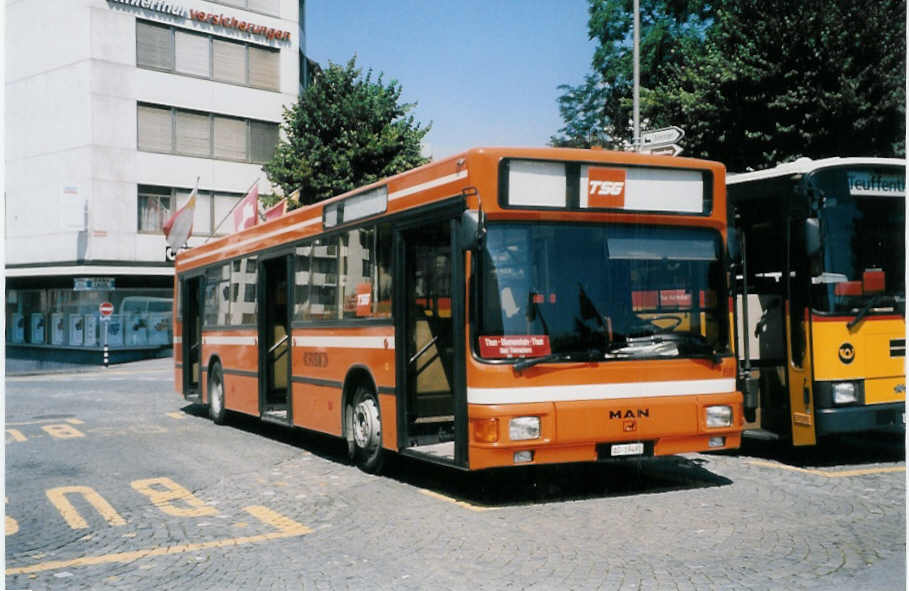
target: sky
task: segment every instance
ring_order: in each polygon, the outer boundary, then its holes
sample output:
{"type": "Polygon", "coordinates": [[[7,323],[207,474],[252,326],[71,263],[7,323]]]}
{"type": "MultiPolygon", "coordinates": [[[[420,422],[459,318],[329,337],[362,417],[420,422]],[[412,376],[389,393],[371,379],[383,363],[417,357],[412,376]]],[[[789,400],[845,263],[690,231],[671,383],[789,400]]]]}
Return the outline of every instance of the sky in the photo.
{"type": "Polygon", "coordinates": [[[330,62],[344,64],[356,54],[358,67],[384,73],[384,81],[397,80],[403,88],[402,102],[417,102],[414,112],[417,121],[433,126],[424,139],[435,159],[442,158],[476,146],[543,146],[563,125],[557,105],[560,84],[578,85],[589,70],[595,44],[587,39],[587,0],[308,0],[306,4],[306,50],[309,57],[325,67],[330,62]]]}

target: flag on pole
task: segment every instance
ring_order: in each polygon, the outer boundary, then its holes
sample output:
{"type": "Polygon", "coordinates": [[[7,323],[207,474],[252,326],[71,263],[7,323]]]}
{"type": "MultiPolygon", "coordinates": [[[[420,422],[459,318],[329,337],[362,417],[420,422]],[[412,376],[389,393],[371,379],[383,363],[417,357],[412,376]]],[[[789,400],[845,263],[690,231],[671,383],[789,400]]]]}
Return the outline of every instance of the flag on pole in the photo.
{"type": "Polygon", "coordinates": [[[267,222],[279,218],[285,214],[287,210],[287,199],[283,199],[271,207],[265,210],[264,215],[264,220],[267,222]]]}
{"type": "Polygon", "coordinates": [[[184,245],[192,234],[195,204],[198,191],[198,177],[196,184],[187,202],[166,221],[162,228],[168,245],[175,250],[184,245]]]}
{"type": "Polygon", "coordinates": [[[249,192],[238,204],[233,214],[234,226],[234,231],[240,231],[253,226],[258,222],[258,184],[255,184],[249,192]]]}

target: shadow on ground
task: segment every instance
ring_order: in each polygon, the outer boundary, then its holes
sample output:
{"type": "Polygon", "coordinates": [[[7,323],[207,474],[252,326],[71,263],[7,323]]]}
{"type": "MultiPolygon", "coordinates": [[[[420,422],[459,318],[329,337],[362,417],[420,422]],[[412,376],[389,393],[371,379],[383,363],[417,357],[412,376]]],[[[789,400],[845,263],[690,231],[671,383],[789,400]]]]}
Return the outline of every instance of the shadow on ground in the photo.
{"type": "MultiPolygon", "coordinates": [[[[668,492],[729,485],[732,481],[709,471],[710,457],[687,458],[678,456],[592,463],[528,466],[468,472],[400,456],[388,455],[382,475],[410,486],[428,490],[476,505],[493,507],[560,502],[575,500],[668,492]]],[[[235,428],[303,449],[326,460],[348,464],[346,443],[340,439],[298,429],[293,429],[262,422],[253,417],[229,413],[227,420],[230,427],[235,428]]],[[[200,405],[188,405],[182,410],[195,416],[207,417],[207,408],[200,405]]]]}
{"type": "Polygon", "coordinates": [[[877,432],[834,436],[821,438],[815,446],[793,447],[789,441],[783,440],[772,441],[744,438],[740,449],[729,452],[718,452],[723,454],[774,460],[796,467],[807,468],[865,465],[870,464],[905,462],[905,435],[897,432],[877,432]]]}

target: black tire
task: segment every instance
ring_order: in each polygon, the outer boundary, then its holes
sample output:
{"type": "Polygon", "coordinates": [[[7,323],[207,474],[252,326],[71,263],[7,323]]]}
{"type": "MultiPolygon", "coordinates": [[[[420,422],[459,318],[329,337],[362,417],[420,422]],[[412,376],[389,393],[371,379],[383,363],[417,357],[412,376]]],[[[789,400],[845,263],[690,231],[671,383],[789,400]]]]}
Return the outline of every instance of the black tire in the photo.
{"type": "Polygon", "coordinates": [[[346,411],[347,419],[347,438],[352,460],[360,469],[367,473],[376,474],[383,468],[385,454],[381,444],[382,440],[382,433],[380,409],[376,394],[369,387],[361,385],[356,387],[346,411]]]}
{"type": "Polygon", "coordinates": [[[224,402],[224,388],[223,373],[220,364],[216,362],[212,367],[208,377],[209,414],[214,423],[220,425],[224,423],[226,414],[226,410],[224,402]]]}

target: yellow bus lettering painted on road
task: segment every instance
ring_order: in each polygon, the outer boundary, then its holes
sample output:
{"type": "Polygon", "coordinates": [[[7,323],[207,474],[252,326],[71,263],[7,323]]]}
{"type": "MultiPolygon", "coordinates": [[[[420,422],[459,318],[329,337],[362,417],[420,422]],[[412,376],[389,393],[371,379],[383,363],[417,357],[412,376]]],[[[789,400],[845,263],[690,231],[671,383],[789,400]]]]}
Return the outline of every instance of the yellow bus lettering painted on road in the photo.
{"type": "Polygon", "coordinates": [[[169,515],[181,517],[195,517],[217,515],[217,510],[213,507],[208,505],[196,497],[188,490],[167,477],[161,477],[132,481],[131,485],[136,491],[147,496],[155,506],[169,515]],[[179,500],[187,506],[181,507],[174,505],[171,501],[179,500]],[[165,488],[161,490],[155,486],[165,488]]]}
{"type": "Polygon", "coordinates": [[[84,437],[84,433],[83,433],[74,427],[68,424],[53,424],[42,426],[43,430],[56,439],[64,439],[84,437]]]}
{"type": "Polygon", "coordinates": [[[125,521],[106,500],[93,489],[86,486],[69,486],[50,489],[46,491],[47,497],[60,513],[69,526],[73,529],[86,529],[89,525],[65,496],[72,493],[81,494],[87,503],[93,506],[104,519],[112,526],[120,526],[125,525],[125,521]]]}

